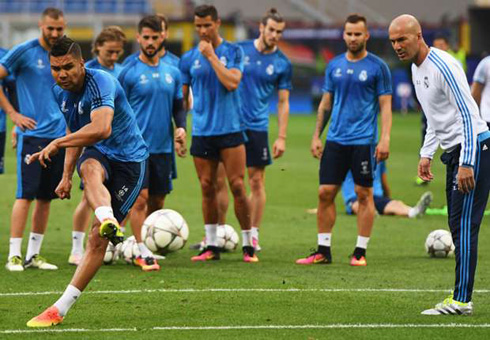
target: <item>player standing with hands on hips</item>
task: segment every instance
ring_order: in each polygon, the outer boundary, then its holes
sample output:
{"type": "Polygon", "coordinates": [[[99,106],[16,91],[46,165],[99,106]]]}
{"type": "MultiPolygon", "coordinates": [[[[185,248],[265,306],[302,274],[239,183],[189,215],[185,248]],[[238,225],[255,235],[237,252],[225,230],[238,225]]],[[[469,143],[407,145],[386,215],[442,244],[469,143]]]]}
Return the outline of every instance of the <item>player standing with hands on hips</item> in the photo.
{"type": "Polygon", "coordinates": [[[490,134],[486,123],[480,117],[478,107],[472,96],[465,74],[459,62],[446,52],[429,46],[424,41],[421,27],[416,18],[410,15],[401,15],[392,21],[389,28],[389,38],[396,53],[401,61],[412,61],[412,78],[418,99],[427,118],[428,124],[427,134],[421,150],[418,168],[418,176],[427,182],[433,179],[431,168],[432,159],[439,145],[445,151],[440,158],[446,166],[446,189],[448,212],[448,221],[455,247],[456,271],[455,286],[452,294],[433,308],[423,311],[423,315],[470,315],[473,311],[472,296],[477,259],[477,249],[479,229],[490,190],[490,134]]]}

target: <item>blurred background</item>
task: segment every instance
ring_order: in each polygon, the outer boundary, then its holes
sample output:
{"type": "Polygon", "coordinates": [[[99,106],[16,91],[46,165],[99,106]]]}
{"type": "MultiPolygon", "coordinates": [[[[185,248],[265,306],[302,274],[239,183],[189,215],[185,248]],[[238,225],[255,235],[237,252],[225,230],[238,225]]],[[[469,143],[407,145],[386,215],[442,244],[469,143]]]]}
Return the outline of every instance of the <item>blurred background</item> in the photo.
{"type": "MultiPolygon", "coordinates": [[[[196,43],[192,20],[194,7],[204,3],[215,5],[223,22],[221,32],[222,36],[229,41],[237,41],[258,37],[258,21],[269,8],[276,7],[287,21],[287,27],[280,47],[294,65],[293,90],[291,94],[291,113],[310,114],[315,111],[320,98],[324,71],[327,63],[336,55],[346,50],[342,37],[343,22],[348,14],[356,12],[367,16],[371,37],[367,49],[383,58],[389,65],[392,71],[394,90],[394,109],[405,113],[416,109],[410,78],[409,65],[400,63],[391,48],[386,27],[395,16],[405,13],[413,14],[421,21],[425,39],[431,45],[434,38],[441,35],[447,38],[451,51],[464,65],[470,82],[478,62],[490,52],[490,40],[485,34],[490,31],[490,0],[248,0],[242,1],[234,0],[80,0],[52,1],[48,0],[0,0],[0,46],[6,48],[38,36],[37,22],[40,14],[46,7],[56,7],[64,10],[68,23],[67,35],[81,43],[86,60],[91,58],[90,49],[93,38],[107,25],[120,25],[129,39],[124,57],[136,50],[136,25],[143,14],[162,13],[170,19],[167,49],[180,56],[196,43]]],[[[276,107],[273,100],[271,107],[276,107]]]]}

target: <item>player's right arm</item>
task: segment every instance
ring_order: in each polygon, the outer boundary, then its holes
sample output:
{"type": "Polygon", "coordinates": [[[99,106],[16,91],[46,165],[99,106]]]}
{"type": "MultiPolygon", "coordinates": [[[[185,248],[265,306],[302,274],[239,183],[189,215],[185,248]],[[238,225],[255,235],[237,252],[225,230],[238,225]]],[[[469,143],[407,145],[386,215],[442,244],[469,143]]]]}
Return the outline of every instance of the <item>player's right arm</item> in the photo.
{"type": "Polygon", "coordinates": [[[420,152],[420,158],[418,166],[418,176],[423,180],[427,182],[433,180],[433,175],[431,171],[431,162],[433,157],[439,146],[439,142],[432,127],[428,123],[423,145],[420,152]]]}
{"type": "Polygon", "coordinates": [[[238,89],[240,82],[242,78],[243,64],[243,50],[237,46],[236,56],[231,59],[237,59],[228,61],[234,63],[228,68],[222,63],[216,54],[213,47],[211,43],[204,41],[200,41],[198,48],[202,55],[206,57],[211,65],[217,76],[221,84],[229,91],[233,91],[238,89]]]}
{"type": "MultiPolygon", "coordinates": [[[[36,125],[36,121],[17,112],[12,105],[6,96],[1,85],[0,86],[0,106],[4,111],[10,118],[14,124],[24,131],[26,129],[35,129],[36,125]]],[[[0,64],[0,81],[9,75],[8,70],[4,66],[0,64]]]]}
{"type": "Polygon", "coordinates": [[[324,92],[320,103],[318,108],[317,119],[315,128],[312,139],[311,146],[311,152],[314,157],[319,159],[322,155],[323,150],[323,146],[320,137],[328,122],[330,118],[332,105],[332,93],[328,92],[324,92]]]}

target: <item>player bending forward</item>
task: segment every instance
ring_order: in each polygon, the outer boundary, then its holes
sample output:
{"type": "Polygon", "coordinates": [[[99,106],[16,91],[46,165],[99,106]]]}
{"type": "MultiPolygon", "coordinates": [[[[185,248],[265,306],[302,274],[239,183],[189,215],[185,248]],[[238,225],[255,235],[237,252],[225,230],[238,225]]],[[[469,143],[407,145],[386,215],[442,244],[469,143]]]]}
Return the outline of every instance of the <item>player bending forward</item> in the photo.
{"type": "Polygon", "coordinates": [[[79,45],[65,36],[52,47],[50,55],[51,71],[57,85],[53,89],[56,100],[60,106],[67,124],[67,136],[56,139],[41,151],[32,155],[29,162],[39,161],[44,168],[52,156],[67,147],[63,177],[55,191],[61,199],[70,198],[72,179],[76,164],[85,189],[84,195],[96,215],[93,224],[86,251],[70,283],[63,294],[53,305],[27,323],[28,327],[48,327],[61,323],[65,315],[94,276],[101,265],[109,240],[114,244],[121,242],[123,237],[119,224],[125,217],[136,199],[141,189],[146,171],[147,148],[136,122],[134,114],[118,81],[106,72],[97,70],[85,69],[79,45]]]}

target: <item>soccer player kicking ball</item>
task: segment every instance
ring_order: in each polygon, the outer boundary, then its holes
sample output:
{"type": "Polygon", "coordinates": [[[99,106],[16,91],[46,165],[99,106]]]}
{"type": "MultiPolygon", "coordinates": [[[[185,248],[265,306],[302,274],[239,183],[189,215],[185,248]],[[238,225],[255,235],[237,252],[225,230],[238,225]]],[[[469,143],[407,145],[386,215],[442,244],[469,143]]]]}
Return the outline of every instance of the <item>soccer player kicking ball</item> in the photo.
{"type": "Polygon", "coordinates": [[[29,162],[39,161],[42,166],[46,167],[52,157],[63,148],[67,148],[63,177],[55,191],[61,199],[70,198],[72,177],[76,166],[84,184],[84,193],[96,216],[87,245],[87,249],[70,283],[63,294],[53,305],[27,323],[28,327],[47,327],[61,323],[65,315],[94,276],[101,265],[109,241],[115,244],[123,241],[123,235],[118,225],[125,217],[139,194],[145,177],[148,151],[135,119],[134,114],[117,79],[105,72],[99,70],[85,69],[79,44],[65,36],[52,47],[50,56],[51,71],[57,85],[52,89],[67,123],[67,133],[65,137],[56,139],[45,148],[31,156],[29,162]]]}
{"type": "Polygon", "coordinates": [[[343,36],[347,47],[347,53],[338,56],[329,63],[325,73],[324,93],[318,109],[317,122],[311,145],[311,151],[314,157],[321,158],[319,200],[317,215],[318,239],[318,249],[308,257],[297,260],[296,263],[304,265],[326,263],[331,263],[331,233],[336,220],[335,198],[348,171],[352,170],[359,206],[357,218],[358,232],[357,243],[350,262],[351,266],[366,266],[366,250],[373,225],[375,213],[373,198],[373,182],[375,163],[388,159],[392,116],[391,105],[392,93],[390,72],[384,61],[366,50],[366,43],[369,37],[365,17],[355,14],[346,19],[343,36]],[[331,114],[332,120],[329,127],[324,151],[320,137],[325,122],[331,114]],[[380,139],[377,147],[377,115],[381,111],[382,127],[380,139]]]}
{"type": "Polygon", "coordinates": [[[427,135],[421,150],[418,171],[419,177],[427,181],[432,180],[431,163],[439,144],[444,151],[441,157],[442,162],[446,165],[446,191],[448,211],[448,221],[455,247],[455,258],[456,262],[454,291],[450,296],[433,308],[423,311],[423,315],[470,315],[473,311],[472,296],[477,259],[478,234],[490,190],[490,134],[487,124],[480,116],[477,104],[471,95],[466,76],[459,62],[446,52],[435,48],[429,48],[423,39],[421,26],[415,17],[403,14],[392,21],[389,28],[389,38],[396,53],[401,61],[412,61],[412,78],[418,99],[427,117],[428,125],[427,135]]]}
{"type": "Polygon", "coordinates": [[[154,211],[163,208],[165,197],[172,191],[172,177],[174,164],[173,153],[174,146],[172,117],[176,125],[175,138],[178,143],[183,143],[186,137],[186,113],[183,107],[183,103],[180,70],[172,65],[166,63],[159,57],[158,48],[163,42],[163,33],[162,21],[158,16],[153,15],[142,18],[139,23],[137,38],[141,51],[140,55],[125,65],[120,75],[119,80],[134,111],[138,125],[149,148],[148,175],[141,192],[131,212],[129,219],[141,254],[133,261],[145,271],[159,270],[160,267],[151,251],[146,247],[141,239],[141,231],[145,218],[154,211]]]}
{"type": "Polygon", "coordinates": [[[219,161],[223,162],[230,187],[234,197],[235,213],[242,229],[243,251],[244,262],[259,262],[251,242],[250,210],[244,183],[246,157],[244,144],[245,142],[240,111],[240,99],[238,89],[242,77],[243,67],[243,51],[239,46],[225,41],[218,33],[220,22],[216,8],[209,5],[202,5],[195,9],[194,26],[200,38],[199,45],[188,52],[182,58],[179,65],[182,75],[184,102],[188,102],[189,90],[191,86],[194,97],[194,104],[191,154],[194,158],[194,162],[202,190],[202,205],[206,234],[206,248],[198,255],[193,257],[192,261],[218,260],[220,255],[217,244],[218,207],[216,190],[217,172],[219,161]]]}

